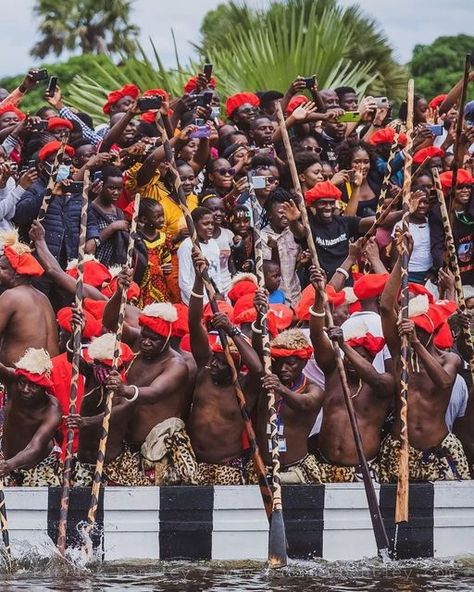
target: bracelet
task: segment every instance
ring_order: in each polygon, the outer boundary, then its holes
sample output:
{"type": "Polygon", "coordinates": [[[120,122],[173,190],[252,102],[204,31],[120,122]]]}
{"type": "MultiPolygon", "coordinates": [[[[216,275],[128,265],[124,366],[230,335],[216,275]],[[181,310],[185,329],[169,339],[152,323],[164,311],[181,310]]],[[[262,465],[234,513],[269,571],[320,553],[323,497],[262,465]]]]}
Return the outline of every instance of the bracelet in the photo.
{"type": "Polygon", "coordinates": [[[318,312],[314,311],[313,306],[311,306],[310,305],[309,310],[310,315],[311,315],[318,318],[322,318],[326,316],[326,312],[325,311],[321,312],[318,312]]]}
{"type": "Polygon", "coordinates": [[[135,385],[128,385],[134,390],[134,394],[131,398],[127,398],[128,403],[129,402],[133,402],[138,398],[139,392],[139,388],[135,385]]]}
{"type": "Polygon", "coordinates": [[[338,272],[342,274],[347,280],[349,278],[349,274],[346,270],[341,267],[338,267],[336,270],[336,272],[338,272]]]}
{"type": "Polygon", "coordinates": [[[254,321],[253,323],[252,321],[251,327],[252,331],[257,334],[262,334],[262,330],[261,329],[257,329],[255,325],[256,321],[254,321]]]}
{"type": "Polygon", "coordinates": [[[203,294],[198,294],[193,291],[191,291],[191,295],[195,297],[195,298],[202,299],[204,298],[204,294],[202,293],[203,294]]]}
{"type": "Polygon", "coordinates": [[[238,327],[234,326],[229,330],[228,334],[230,337],[234,337],[240,335],[242,335],[242,332],[238,327]]]}
{"type": "Polygon", "coordinates": [[[69,343],[69,339],[66,343],[66,349],[69,353],[74,354],[74,350],[70,347],[69,343]]]}

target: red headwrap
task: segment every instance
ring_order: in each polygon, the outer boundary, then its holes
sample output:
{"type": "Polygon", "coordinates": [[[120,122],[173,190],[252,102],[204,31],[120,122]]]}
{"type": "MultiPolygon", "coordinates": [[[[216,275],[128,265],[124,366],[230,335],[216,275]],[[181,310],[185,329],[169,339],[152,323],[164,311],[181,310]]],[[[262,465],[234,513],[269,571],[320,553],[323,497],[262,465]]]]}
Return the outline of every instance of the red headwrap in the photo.
{"type": "Polygon", "coordinates": [[[453,346],[454,340],[452,332],[448,322],[444,322],[439,328],[436,333],[434,337],[434,341],[433,342],[435,346],[441,349],[449,349],[453,346]]]}
{"type": "Polygon", "coordinates": [[[445,156],[445,152],[441,149],[434,146],[430,146],[417,151],[413,156],[413,163],[419,165],[423,163],[427,158],[431,158],[438,157],[442,158],[445,156]]]}
{"type": "Polygon", "coordinates": [[[125,84],[121,89],[115,90],[109,93],[107,97],[107,100],[103,107],[103,112],[107,114],[110,113],[110,109],[112,105],[116,104],[121,98],[128,96],[136,100],[140,93],[139,89],[136,85],[132,84],[125,84]]]}
{"type": "Polygon", "coordinates": [[[426,295],[430,304],[434,302],[434,297],[432,293],[423,285],[409,282],[408,287],[409,293],[411,293],[415,295],[415,296],[420,295],[426,295]]]}
{"type": "MultiPolygon", "coordinates": [[[[162,97],[163,101],[169,103],[170,98],[169,94],[166,90],[158,88],[150,89],[144,92],[142,97],[157,96],[162,97]]],[[[140,120],[149,123],[154,123],[156,118],[156,114],[155,110],[152,110],[141,113],[140,120]]]]}
{"type": "Polygon", "coordinates": [[[308,345],[307,347],[300,349],[289,349],[278,347],[271,347],[271,356],[276,358],[281,357],[297,357],[306,360],[310,359],[313,354],[313,348],[308,345]]]}
{"type": "Polygon", "coordinates": [[[435,97],[428,103],[429,108],[434,109],[439,108],[440,106],[446,98],[447,96],[446,94],[442,94],[435,97]]]}
{"type": "Polygon", "coordinates": [[[240,314],[249,309],[254,307],[254,293],[247,293],[242,296],[235,302],[233,310],[233,318],[234,320],[238,318],[240,314]]]}
{"type": "Polygon", "coordinates": [[[89,298],[84,298],[84,309],[91,313],[96,319],[102,322],[103,314],[108,301],[104,300],[96,300],[89,298]]]}
{"type": "Polygon", "coordinates": [[[315,202],[321,199],[329,199],[340,200],[342,197],[342,192],[333,184],[329,181],[315,183],[314,187],[307,191],[306,191],[304,196],[307,205],[310,206],[315,202]]]}
{"type": "MultiPolygon", "coordinates": [[[[107,267],[97,260],[84,261],[83,271],[84,269],[84,283],[91,285],[96,288],[100,289],[105,284],[111,283],[111,274],[107,267]]],[[[67,274],[76,279],[77,277],[77,265],[65,271],[67,274]]]]}
{"type": "Polygon", "coordinates": [[[72,122],[66,119],[58,117],[52,117],[48,119],[48,123],[47,128],[49,130],[55,129],[61,127],[65,127],[72,131],[73,127],[73,126],[72,122]]]}
{"type": "MultiPolygon", "coordinates": [[[[298,320],[302,321],[306,321],[310,319],[310,315],[309,310],[310,306],[313,306],[315,299],[315,291],[313,285],[309,284],[301,293],[301,297],[295,308],[295,314],[298,320]]],[[[346,296],[344,292],[345,291],[337,292],[332,285],[326,285],[326,292],[329,302],[336,308],[346,302],[346,296]]]]}
{"type": "Polygon", "coordinates": [[[387,272],[382,274],[365,274],[354,283],[354,295],[360,300],[375,298],[382,293],[390,275],[387,272]]]}
{"type": "Polygon", "coordinates": [[[21,121],[25,119],[26,115],[13,104],[11,103],[7,103],[1,106],[0,107],[0,116],[6,113],[15,113],[17,116],[21,121]]]}
{"type": "MultiPolygon", "coordinates": [[[[457,186],[462,185],[474,184],[474,179],[468,171],[464,169],[460,168],[457,175],[457,186]]],[[[453,171],[443,172],[440,176],[441,184],[444,191],[448,190],[452,187],[453,175],[453,171]]]]}
{"type": "Polygon", "coordinates": [[[11,246],[4,246],[4,254],[13,269],[20,275],[27,275],[33,277],[38,277],[44,274],[44,270],[31,253],[18,254],[11,246]]]}
{"type": "MultiPolygon", "coordinates": [[[[233,321],[234,315],[233,307],[226,301],[222,300],[217,300],[217,305],[220,313],[226,314],[231,321],[233,321]]],[[[212,320],[214,314],[211,308],[210,302],[204,307],[202,316],[203,320],[206,324],[212,320]]]]}
{"type": "Polygon", "coordinates": [[[226,113],[228,118],[230,119],[236,109],[243,105],[248,103],[255,107],[258,107],[260,103],[258,96],[253,93],[249,92],[242,92],[233,95],[228,98],[226,102],[226,113]]]}
{"type": "Polygon", "coordinates": [[[146,306],[139,317],[139,325],[146,327],[154,333],[162,336],[168,339],[171,337],[174,322],[177,320],[178,313],[174,306],[168,302],[163,302],[161,303],[154,303],[146,306]]]}
{"type": "Polygon", "coordinates": [[[257,290],[257,283],[247,276],[242,274],[242,279],[240,279],[234,283],[232,287],[229,291],[227,295],[231,302],[235,304],[238,299],[247,294],[254,294],[257,290]]]}
{"type": "MultiPolygon", "coordinates": [[[[102,329],[102,323],[90,312],[84,309],[83,313],[84,315],[85,325],[81,336],[86,339],[90,339],[101,335],[102,329]]],[[[73,310],[71,307],[64,307],[57,312],[57,321],[60,327],[66,331],[72,334],[72,325],[71,325],[73,310]]]]}
{"type": "MultiPolygon", "coordinates": [[[[198,77],[196,76],[192,76],[187,82],[184,87],[184,92],[188,94],[191,93],[196,90],[198,77]]],[[[215,89],[217,86],[217,82],[215,78],[213,77],[212,76],[208,82],[208,87],[215,89]]]]}
{"type": "Polygon", "coordinates": [[[28,381],[43,387],[50,391],[54,391],[54,385],[50,377],[46,374],[40,374],[32,373],[22,369],[17,368],[15,371],[15,375],[25,377],[28,381]]]}
{"type": "MultiPolygon", "coordinates": [[[[225,353],[223,348],[218,334],[212,333],[208,335],[209,339],[209,345],[212,352],[217,353],[225,353]]],[[[240,354],[236,348],[231,345],[232,342],[229,342],[230,350],[232,356],[236,361],[240,363],[241,359],[240,354]]]]}
{"type": "Polygon", "coordinates": [[[362,347],[366,349],[373,357],[382,350],[385,344],[385,341],[383,337],[377,337],[373,336],[369,331],[368,333],[361,337],[354,337],[346,341],[347,345],[353,348],[358,347],[362,347]]]}
{"type": "Polygon", "coordinates": [[[428,312],[411,318],[415,325],[430,334],[435,333],[457,309],[457,305],[454,301],[442,300],[429,305],[428,312]]]}
{"type": "MultiPolygon", "coordinates": [[[[101,289],[102,294],[104,294],[107,298],[111,298],[117,290],[118,278],[114,277],[105,287],[101,289]]],[[[127,301],[129,302],[134,299],[137,299],[140,295],[140,288],[138,284],[133,281],[127,291],[127,301]]]]}
{"type": "MultiPolygon", "coordinates": [[[[119,348],[120,353],[119,362],[119,366],[124,365],[130,362],[134,358],[134,354],[130,347],[126,344],[120,341],[119,348]]],[[[94,361],[89,354],[88,348],[83,348],[83,357],[85,361],[90,363],[94,362],[94,361]]],[[[102,359],[98,361],[102,364],[108,366],[112,366],[113,360],[111,359],[102,359]]]]}
{"type": "Polygon", "coordinates": [[[172,335],[181,338],[185,335],[189,333],[188,314],[189,311],[187,306],[182,303],[178,303],[173,305],[177,312],[178,316],[177,320],[173,324],[172,335]]]}
{"type": "MultiPolygon", "coordinates": [[[[56,153],[59,149],[62,143],[58,141],[51,141],[44,145],[39,152],[38,157],[40,161],[43,161],[51,155],[56,153]]],[[[72,157],[74,156],[75,152],[74,148],[68,145],[66,145],[65,149],[65,153],[72,157]]]]}
{"type": "Polygon", "coordinates": [[[286,113],[287,115],[291,115],[295,110],[295,109],[303,104],[307,103],[310,100],[304,95],[296,95],[291,98],[291,99],[288,104],[286,109],[286,113]]]}
{"type": "MultiPolygon", "coordinates": [[[[276,336],[279,332],[288,328],[291,324],[293,320],[293,312],[288,306],[281,304],[270,304],[267,315],[267,327],[272,336],[276,336]]],[[[238,316],[234,316],[234,321],[237,326],[245,323],[254,323],[257,319],[257,312],[254,306],[240,312],[238,316]]]]}
{"type": "MultiPolygon", "coordinates": [[[[386,127],[375,132],[369,139],[369,143],[373,145],[386,144],[392,144],[395,134],[395,129],[388,127],[386,127]]],[[[407,138],[404,133],[400,133],[398,139],[398,144],[405,148],[407,142],[407,138]]]]}

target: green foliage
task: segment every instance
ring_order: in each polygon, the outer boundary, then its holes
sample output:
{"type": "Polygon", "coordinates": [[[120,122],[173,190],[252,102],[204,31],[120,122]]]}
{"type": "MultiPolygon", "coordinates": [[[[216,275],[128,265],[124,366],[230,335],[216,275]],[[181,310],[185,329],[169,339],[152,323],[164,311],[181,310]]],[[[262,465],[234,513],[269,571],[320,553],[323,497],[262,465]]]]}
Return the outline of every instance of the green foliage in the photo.
{"type": "Polygon", "coordinates": [[[130,53],[136,48],[134,42],[139,32],[138,27],[129,23],[132,0],[37,0],[34,10],[34,15],[40,19],[39,30],[41,38],[31,50],[31,54],[42,59],[50,53],[60,56],[64,51],[74,51],[79,48],[83,54],[90,53],[106,53],[110,55],[119,55],[123,52],[130,53]]]}
{"type": "Polygon", "coordinates": [[[455,36],[444,36],[437,38],[431,45],[416,45],[413,52],[413,56],[409,66],[411,73],[415,78],[415,88],[417,93],[423,95],[429,100],[439,94],[446,93],[463,75],[465,55],[474,50],[474,37],[463,34],[455,36]]]}

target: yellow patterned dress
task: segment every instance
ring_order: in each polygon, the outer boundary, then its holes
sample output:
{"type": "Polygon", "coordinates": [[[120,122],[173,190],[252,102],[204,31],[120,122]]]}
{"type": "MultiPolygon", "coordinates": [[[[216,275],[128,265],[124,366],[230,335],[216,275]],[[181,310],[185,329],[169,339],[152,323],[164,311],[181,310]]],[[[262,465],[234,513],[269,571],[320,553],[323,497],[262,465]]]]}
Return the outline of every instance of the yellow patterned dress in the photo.
{"type": "Polygon", "coordinates": [[[148,263],[140,286],[141,292],[138,307],[142,308],[147,305],[157,302],[162,302],[171,300],[165,276],[162,270],[162,265],[171,263],[171,242],[168,238],[165,233],[161,232],[156,240],[150,241],[143,237],[144,243],[147,249],[148,257],[148,263]]]}

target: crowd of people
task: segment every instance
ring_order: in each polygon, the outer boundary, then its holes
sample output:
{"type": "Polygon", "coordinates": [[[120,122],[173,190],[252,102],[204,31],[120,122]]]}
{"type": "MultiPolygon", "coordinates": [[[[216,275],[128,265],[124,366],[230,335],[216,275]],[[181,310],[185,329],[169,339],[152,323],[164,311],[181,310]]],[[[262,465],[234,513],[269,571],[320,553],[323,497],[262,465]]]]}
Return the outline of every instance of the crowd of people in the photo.
{"type": "Polygon", "coordinates": [[[165,89],[140,89],[130,83],[110,93],[102,109],[109,122],[95,125],[90,116],[65,104],[59,84],[45,92],[45,104],[34,116],[20,110],[24,95],[38,84],[36,70],[31,70],[17,89],[0,89],[0,377],[1,383],[0,484],[28,486],[60,485],[68,430],[74,430],[72,485],[91,486],[108,392],[114,392],[103,478],[105,485],[229,485],[258,483],[259,477],[221,336],[226,334],[262,458],[271,476],[271,432],[267,393],[275,393],[282,482],[286,484],[360,481],[359,459],[344,398],[336,354],[340,350],[365,453],[374,478],[383,483],[397,481],[400,444],[401,343],[408,339],[408,410],[409,474],[411,481],[468,479],[474,476],[474,404],[469,362],[473,356],[465,329],[472,331],[474,300],[474,100],[459,111],[462,80],[443,96],[414,98],[413,160],[408,234],[403,232],[401,198],[407,155],[407,103],[396,114],[388,97],[359,97],[353,88],[320,89],[315,78],[298,76],[285,94],[270,90],[238,92],[221,102],[218,83],[208,68],[188,80],[181,97],[171,97],[165,89]],[[441,213],[438,179],[448,207],[467,310],[461,312],[456,302],[454,265],[447,259],[445,222],[441,213]],[[84,180],[88,194],[82,313],[75,305],[84,180]],[[69,410],[75,331],[82,332],[76,412],[69,410]],[[403,248],[409,248],[409,319],[399,315],[403,248]],[[280,102],[301,188],[295,187],[276,111],[280,102]],[[262,313],[268,307],[266,322],[271,338],[272,373],[264,372],[262,313]],[[197,234],[199,248],[192,242],[178,195],[179,179],[197,234]],[[126,264],[136,194],[140,195],[132,264],[126,264]],[[117,364],[113,364],[122,293],[127,299],[117,364]],[[362,240],[383,205],[399,200],[368,239],[362,240]],[[263,278],[257,279],[254,253],[257,233],[262,239],[263,278]],[[316,266],[307,247],[311,232],[321,266],[316,266]],[[213,313],[206,288],[210,279],[219,310],[213,313]],[[456,121],[463,114],[464,122],[455,156],[456,121]],[[300,199],[307,205],[309,227],[302,222],[300,199]],[[45,213],[39,217],[45,194],[53,191],[45,213]],[[163,141],[167,134],[174,157],[171,162],[163,141]],[[459,167],[453,199],[453,159],[459,167]],[[326,298],[335,324],[327,327],[326,298]]]}

